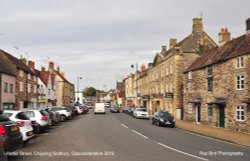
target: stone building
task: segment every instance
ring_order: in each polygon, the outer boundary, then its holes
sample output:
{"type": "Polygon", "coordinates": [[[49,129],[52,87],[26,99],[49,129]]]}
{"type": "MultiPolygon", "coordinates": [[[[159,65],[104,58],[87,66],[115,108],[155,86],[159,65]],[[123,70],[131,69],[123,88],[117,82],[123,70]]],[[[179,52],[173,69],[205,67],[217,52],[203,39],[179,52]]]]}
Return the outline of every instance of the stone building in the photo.
{"type": "Polygon", "coordinates": [[[37,91],[37,78],[36,74],[34,70],[34,62],[30,61],[27,64],[27,61],[23,58],[18,59],[15,57],[3,51],[0,52],[13,64],[11,64],[16,70],[16,86],[15,90],[16,96],[16,102],[15,107],[16,109],[20,109],[32,107],[36,107],[37,105],[37,96],[38,98],[37,91]]]}
{"type": "Polygon", "coordinates": [[[199,123],[233,130],[237,131],[250,132],[250,79],[250,18],[247,21],[247,29],[246,34],[234,39],[230,40],[230,32],[226,29],[222,29],[219,35],[219,40],[220,46],[204,52],[201,57],[196,60],[185,72],[184,83],[184,98],[185,120],[199,123]]]}
{"type": "Polygon", "coordinates": [[[125,77],[125,94],[126,98],[125,105],[127,106],[131,106],[136,104],[135,89],[135,76],[134,74],[130,74],[129,77],[128,75],[126,79],[125,77]]]}
{"type": "Polygon", "coordinates": [[[56,105],[59,106],[66,106],[72,104],[74,104],[75,98],[75,93],[74,84],[70,83],[66,78],[63,72],[60,71],[60,68],[55,69],[54,67],[54,63],[53,62],[49,62],[49,66],[48,70],[50,73],[50,74],[54,76],[56,93],[56,105]]]}
{"type": "Polygon", "coordinates": [[[183,115],[183,72],[201,55],[202,51],[210,49],[216,47],[217,45],[203,29],[203,24],[201,18],[193,18],[193,24],[192,31],[189,35],[179,42],[175,39],[170,39],[169,46],[169,51],[166,46],[162,46],[162,51],[155,56],[152,68],[148,71],[150,94],[150,113],[161,110],[170,112],[179,119],[181,119],[183,115]]]}

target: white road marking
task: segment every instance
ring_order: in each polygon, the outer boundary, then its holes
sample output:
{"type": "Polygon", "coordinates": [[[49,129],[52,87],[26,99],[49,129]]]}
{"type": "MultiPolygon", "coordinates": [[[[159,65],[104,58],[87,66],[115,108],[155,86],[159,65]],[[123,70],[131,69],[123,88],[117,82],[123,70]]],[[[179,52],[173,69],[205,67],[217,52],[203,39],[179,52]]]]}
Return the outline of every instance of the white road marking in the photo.
{"type": "Polygon", "coordinates": [[[203,158],[190,154],[176,149],[168,146],[164,144],[160,143],[157,143],[160,145],[164,147],[172,150],[183,154],[186,155],[196,158],[203,160],[208,161],[208,159],[203,158]]]}
{"type": "Polygon", "coordinates": [[[145,138],[146,139],[148,139],[148,137],[134,130],[130,130],[137,134],[145,138]]]}
{"type": "Polygon", "coordinates": [[[44,133],[43,135],[48,135],[48,133],[44,133]]]}
{"type": "Polygon", "coordinates": [[[121,124],[123,127],[128,128],[126,125],[122,124],[121,124]]]}

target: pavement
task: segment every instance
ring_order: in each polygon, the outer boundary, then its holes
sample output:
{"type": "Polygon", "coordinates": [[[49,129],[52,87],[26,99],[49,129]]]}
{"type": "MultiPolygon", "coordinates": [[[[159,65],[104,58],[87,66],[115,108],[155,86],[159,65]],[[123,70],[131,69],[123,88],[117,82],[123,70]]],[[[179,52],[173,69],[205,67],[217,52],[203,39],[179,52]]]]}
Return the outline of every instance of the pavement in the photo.
{"type": "Polygon", "coordinates": [[[176,123],[176,127],[187,131],[205,136],[233,143],[250,147],[250,134],[248,133],[246,133],[238,132],[226,129],[225,128],[213,127],[206,125],[198,124],[181,120],[177,120],[176,123]]]}

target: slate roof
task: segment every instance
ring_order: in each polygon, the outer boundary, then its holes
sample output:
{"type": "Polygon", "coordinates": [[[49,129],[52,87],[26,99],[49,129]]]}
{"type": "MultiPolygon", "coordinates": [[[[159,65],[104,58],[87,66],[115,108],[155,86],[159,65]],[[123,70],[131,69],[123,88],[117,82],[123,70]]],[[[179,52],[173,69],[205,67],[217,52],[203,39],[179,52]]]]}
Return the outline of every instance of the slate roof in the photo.
{"type": "Polygon", "coordinates": [[[185,72],[191,71],[203,68],[207,66],[221,62],[233,58],[246,54],[250,54],[250,35],[245,35],[241,36],[228,42],[222,46],[221,47],[217,47],[203,53],[202,56],[197,59],[185,72]]]}
{"type": "Polygon", "coordinates": [[[9,75],[16,76],[16,70],[14,64],[10,61],[8,59],[5,55],[5,53],[4,55],[0,49],[0,73],[4,73],[9,75]]]}
{"type": "Polygon", "coordinates": [[[19,59],[17,59],[17,58],[2,50],[0,50],[0,52],[6,56],[16,67],[17,68],[22,70],[26,72],[31,74],[36,75],[36,73],[27,66],[24,62],[19,59]]]}

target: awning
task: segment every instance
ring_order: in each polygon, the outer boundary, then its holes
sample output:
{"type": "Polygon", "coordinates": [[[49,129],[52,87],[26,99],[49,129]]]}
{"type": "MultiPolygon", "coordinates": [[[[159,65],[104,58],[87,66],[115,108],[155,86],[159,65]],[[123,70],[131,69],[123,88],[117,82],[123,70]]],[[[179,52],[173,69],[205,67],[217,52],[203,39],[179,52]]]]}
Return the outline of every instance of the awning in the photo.
{"type": "Polygon", "coordinates": [[[222,105],[226,105],[226,99],[224,98],[217,98],[214,102],[210,102],[206,104],[211,104],[222,105]]]}
{"type": "Polygon", "coordinates": [[[248,104],[250,104],[250,98],[247,99],[241,102],[248,104]]]}
{"type": "Polygon", "coordinates": [[[189,103],[199,104],[203,101],[199,98],[197,98],[193,100],[188,102],[189,103]]]}

